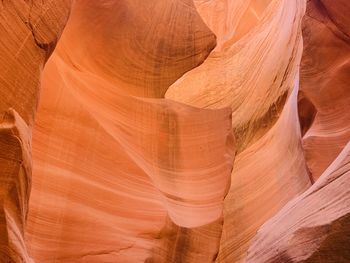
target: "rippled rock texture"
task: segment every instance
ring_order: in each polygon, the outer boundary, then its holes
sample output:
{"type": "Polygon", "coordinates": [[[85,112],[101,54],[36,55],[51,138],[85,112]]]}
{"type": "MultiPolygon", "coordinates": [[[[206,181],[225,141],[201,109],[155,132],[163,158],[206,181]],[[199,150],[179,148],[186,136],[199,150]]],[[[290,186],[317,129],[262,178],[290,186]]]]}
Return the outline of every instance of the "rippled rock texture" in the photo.
{"type": "Polygon", "coordinates": [[[0,262],[31,262],[25,242],[24,233],[28,211],[28,202],[31,189],[32,173],[32,155],[31,151],[32,139],[32,127],[39,96],[41,72],[45,62],[53,50],[68,18],[71,1],[34,1],[0,1],[0,141],[0,262]]]}
{"type": "Polygon", "coordinates": [[[349,187],[350,89],[350,3],[346,0],[122,0],[70,1],[2,0],[0,7],[0,262],[63,263],[86,262],[129,263],[136,262],[159,263],[212,262],[350,262],[350,196],[349,187]]]}
{"type": "Polygon", "coordinates": [[[301,63],[301,91],[299,95],[300,113],[302,120],[302,126],[304,130],[303,141],[303,146],[305,150],[305,157],[312,177],[316,180],[327,168],[341,151],[350,139],[350,93],[349,89],[350,83],[350,18],[348,15],[350,11],[350,1],[323,1],[309,1],[306,15],[303,22],[304,40],[304,51],[301,63]]]}
{"type": "Polygon", "coordinates": [[[329,166],[316,183],[305,192],[290,202],[260,229],[249,251],[247,262],[349,262],[350,258],[350,223],[349,219],[350,215],[350,196],[349,192],[350,186],[350,145],[349,143],[333,163],[329,166]]]}

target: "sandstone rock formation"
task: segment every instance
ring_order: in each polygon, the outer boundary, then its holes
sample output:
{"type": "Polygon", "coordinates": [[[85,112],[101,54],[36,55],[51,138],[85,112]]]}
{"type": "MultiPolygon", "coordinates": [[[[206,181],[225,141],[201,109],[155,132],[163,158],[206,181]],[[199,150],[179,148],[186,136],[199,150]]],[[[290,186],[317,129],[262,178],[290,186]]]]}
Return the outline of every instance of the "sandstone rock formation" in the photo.
{"type": "Polygon", "coordinates": [[[350,245],[349,204],[350,200],[349,183],[349,152],[350,148],[349,139],[350,132],[348,108],[350,104],[348,84],[349,80],[349,48],[350,42],[345,14],[350,11],[350,4],[341,1],[337,3],[326,1],[308,1],[306,15],[303,20],[304,50],[301,67],[301,89],[299,93],[298,106],[306,160],[315,184],[304,193],[290,202],[275,216],[271,219],[260,229],[249,250],[247,262],[350,262],[350,245]]]}
{"type": "Polygon", "coordinates": [[[24,240],[24,230],[28,209],[28,203],[31,184],[31,164],[30,131],[28,126],[15,110],[11,109],[3,113],[0,128],[0,133],[1,157],[0,161],[1,175],[1,189],[0,193],[1,201],[0,225],[1,229],[0,250],[0,262],[15,262],[28,261],[29,258],[24,240]]]}
{"type": "Polygon", "coordinates": [[[289,203],[275,216],[266,223],[259,231],[249,251],[247,262],[327,262],[350,262],[350,191],[350,143],[349,143],[313,186],[289,203]]]}
{"type": "Polygon", "coordinates": [[[28,205],[31,183],[32,160],[31,155],[31,131],[39,95],[40,79],[41,71],[46,60],[53,50],[67,20],[70,7],[70,1],[37,1],[0,1],[0,8],[0,140],[0,262],[29,262],[30,260],[24,240],[24,231],[28,209],[28,205]]]}
{"type": "Polygon", "coordinates": [[[350,148],[349,82],[350,4],[345,0],[122,0],[70,1],[2,0],[0,6],[0,263],[145,262],[149,263],[272,262],[350,262],[349,172],[350,148]]]}
{"type": "MultiPolygon", "coordinates": [[[[147,259],[157,261],[157,253],[154,249],[156,237],[168,236],[162,230],[167,219],[174,223],[174,228],[180,227],[195,228],[217,221],[216,228],[221,229],[222,221],[223,200],[228,190],[233,161],[234,147],[231,126],[231,111],[227,109],[213,110],[195,108],[161,98],[168,86],[187,71],[203,62],[215,45],[215,37],[203,22],[189,0],[187,5],[180,1],[161,1],[145,2],[140,6],[138,1],[122,1],[98,2],[76,1],[63,36],[44,72],[42,102],[39,108],[33,142],[34,151],[33,186],[28,232],[29,246],[34,259],[39,262],[117,262],[141,262],[147,259]],[[144,13],[145,7],[155,14],[151,18],[144,13]],[[165,25],[174,24],[170,31],[165,25]],[[159,23],[165,27],[156,27],[159,23]]],[[[222,231],[216,231],[217,245],[222,231]]],[[[218,246],[212,253],[217,253],[218,246]]]]}
{"type": "Polygon", "coordinates": [[[349,89],[350,81],[350,19],[348,15],[350,11],[350,1],[323,1],[309,1],[306,15],[303,21],[304,41],[304,50],[301,67],[301,93],[299,94],[300,108],[301,115],[310,116],[309,120],[305,120],[303,125],[307,130],[303,138],[303,146],[305,150],[305,156],[311,174],[316,181],[337,156],[350,139],[350,93],[349,89]]]}
{"type": "MultiPolygon", "coordinates": [[[[217,262],[237,262],[244,261],[248,247],[258,228],[292,198],[306,190],[311,185],[303,155],[298,120],[296,99],[299,83],[298,74],[302,48],[301,43],[301,21],[305,6],[305,1],[269,1],[262,9],[259,1],[250,1],[249,5],[244,1],[237,1],[231,10],[239,10],[245,14],[252,13],[257,15],[236,16],[237,34],[233,33],[231,38],[222,43],[222,48],[211,53],[208,58],[202,65],[191,71],[169,88],[166,97],[199,107],[216,108],[228,106],[232,108],[232,123],[236,138],[238,154],[235,160],[231,178],[231,185],[229,193],[225,199],[223,232],[217,262]]],[[[209,14],[205,13],[206,20],[211,22],[214,31],[221,22],[208,18],[209,14]]],[[[215,17],[215,13],[210,14],[215,17]]]]}

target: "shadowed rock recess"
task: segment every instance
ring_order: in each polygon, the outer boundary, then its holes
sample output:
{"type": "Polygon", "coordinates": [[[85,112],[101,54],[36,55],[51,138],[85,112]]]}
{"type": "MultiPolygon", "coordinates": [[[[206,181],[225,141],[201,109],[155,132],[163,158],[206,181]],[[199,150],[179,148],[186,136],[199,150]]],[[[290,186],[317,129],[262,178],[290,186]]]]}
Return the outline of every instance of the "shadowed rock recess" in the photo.
{"type": "Polygon", "coordinates": [[[0,5],[0,263],[297,263],[350,263],[350,2],[345,0],[51,0],[1,0],[0,5]]]}

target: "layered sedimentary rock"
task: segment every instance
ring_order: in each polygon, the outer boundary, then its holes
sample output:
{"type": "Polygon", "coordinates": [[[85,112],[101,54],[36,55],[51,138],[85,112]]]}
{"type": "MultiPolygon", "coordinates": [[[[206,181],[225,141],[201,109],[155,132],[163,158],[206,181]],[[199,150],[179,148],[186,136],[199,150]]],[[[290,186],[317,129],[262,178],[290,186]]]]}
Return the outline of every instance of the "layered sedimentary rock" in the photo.
{"type": "Polygon", "coordinates": [[[112,1],[92,1],[88,2],[81,0],[77,0],[71,15],[70,20],[60,45],[62,48],[60,52],[62,58],[71,59],[70,63],[74,65],[77,69],[92,72],[115,85],[124,93],[142,97],[154,97],[161,98],[170,85],[179,78],[187,71],[201,64],[215,46],[215,36],[204,23],[195,8],[192,0],[178,1],[171,0],[161,1],[154,0],[138,2],[134,0],[112,1]]]}
{"type": "Polygon", "coordinates": [[[1,150],[0,161],[1,175],[0,180],[1,184],[0,193],[1,202],[0,219],[0,262],[27,262],[29,258],[24,240],[24,229],[28,208],[28,204],[31,182],[31,142],[30,131],[28,126],[15,110],[11,109],[3,113],[0,128],[0,142],[1,150]]]}
{"type": "Polygon", "coordinates": [[[235,160],[231,178],[231,185],[229,193],[225,200],[223,232],[217,262],[237,262],[244,261],[250,242],[258,228],[292,198],[304,191],[311,185],[307,171],[302,150],[298,119],[297,104],[299,62],[302,54],[301,19],[305,10],[305,1],[244,1],[226,2],[231,9],[224,9],[228,16],[217,16],[216,10],[220,8],[223,1],[213,1],[205,2],[197,1],[198,10],[203,12],[204,19],[217,35],[221,47],[213,51],[202,65],[187,73],[168,90],[166,97],[188,104],[206,108],[217,108],[228,106],[232,108],[232,123],[237,144],[238,155],[235,160]],[[230,23],[231,32],[227,32],[223,18],[230,23]]]}
{"type": "MultiPolygon", "coordinates": [[[[178,101],[199,107],[212,108],[231,107],[233,112],[232,116],[239,152],[243,150],[268,131],[271,126],[275,123],[286,101],[287,97],[294,85],[301,53],[302,52],[300,22],[304,12],[305,1],[266,1],[263,9],[261,2],[251,1],[249,5],[242,1],[237,1],[227,13],[237,10],[241,11],[234,17],[239,21],[235,22],[237,28],[245,27],[246,33],[232,31],[233,36],[222,44],[225,48],[212,52],[206,61],[201,66],[196,68],[177,81],[167,92],[166,97],[178,101]],[[239,16],[241,12],[247,13],[252,12],[257,16],[239,16]]],[[[214,29],[219,26],[215,23],[209,24],[214,29]]],[[[215,4],[220,5],[221,1],[211,1],[215,4]]],[[[217,17],[216,12],[212,12],[211,17],[217,17]]],[[[211,21],[209,17],[205,20],[211,21]]],[[[207,11],[204,16],[208,16],[207,11]]]]}
{"type": "Polygon", "coordinates": [[[10,107],[14,109],[28,125],[32,125],[34,115],[38,101],[38,92],[40,85],[40,74],[46,60],[54,48],[68,18],[70,8],[71,0],[57,1],[0,1],[1,21],[0,57],[1,61],[0,66],[1,76],[0,80],[1,90],[0,111],[2,114],[10,107]]]}
{"type": "Polygon", "coordinates": [[[349,165],[350,155],[349,133],[350,133],[348,108],[350,104],[349,94],[349,40],[347,16],[350,4],[340,1],[336,2],[324,1],[308,1],[307,12],[303,20],[304,50],[301,67],[301,89],[299,93],[298,104],[306,161],[315,184],[303,194],[287,204],[279,213],[262,226],[249,250],[247,262],[350,262],[350,256],[350,219],[349,204],[350,200],[349,183],[350,169],[349,165]]]}
{"type": "Polygon", "coordinates": [[[301,67],[301,91],[299,95],[299,109],[303,128],[305,133],[303,137],[303,146],[305,150],[305,155],[309,170],[315,181],[319,177],[336,157],[350,139],[350,92],[349,88],[350,82],[350,19],[348,15],[350,11],[350,5],[349,1],[309,1],[307,7],[307,12],[303,20],[304,50],[301,67]]]}
{"type": "Polygon", "coordinates": [[[218,220],[200,227],[190,228],[182,227],[175,224],[170,220],[167,220],[165,225],[157,238],[157,242],[152,250],[152,255],[145,261],[148,263],[173,262],[193,262],[200,263],[202,262],[207,263],[214,262],[216,259],[218,254],[223,224],[223,218],[219,218],[218,220]]]}
{"type": "Polygon", "coordinates": [[[34,151],[33,188],[30,206],[28,237],[32,257],[39,262],[145,262],[168,262],[156,248],[172,238],[166,229],[170,226],[170,233],[179,228],[199,228],[214,224],[214,237],[217,245],[207,244],[210,249],[203,249],[203,258],[214,257],[218,250],[222,224],[223,201],[228,190],[233,161],[234,145],[231,127],[231,112],[229,108],[217,110],[196,108],[161,98],[168,86],[187,71],[203,62],[215,45],[215,37],[200,18],[191,1],[148,1],[143,3],[131,1],[75,1],[70,19],[60,42],[45,70],[43,81],[42,102],[39,107],[33,142],[34,151]]]}
{"type": "Polygon", "coordinates": [[[220,252],[218,262],[237,262],[244,261],[248,247],[258,228],[292,198],[296,196],[305,190],[310,186],[310,180],[306,171],[300,141],[299,127],[294,123],[297,123],[296,104],[296,88],[284,108],[279,119],[273,127],[259,140],[236,157],[232,175],[230,192],[225,200],[224,224],[223,235],[221,241],[220,252]],[[268,160],[265,156],[271,156],[268,160]],[[256,191],[253,189],[260,189],[256,191]]]}
{"type": "Polygon", "coordinates": [[[24,231],[28,209],[28,203],[31,186],[31,172],[32,168],[31,147],[31,129],[39,96],[40,76],[45,62],[52,51],[62,31],[68,17],[70,6],[70,1],[0,1],[0,8],[0,129],[0,258],[1,262],[30,262],[24,238],[24,231]]]}
{"type": "Polygon", "coordinates": [[[217,36],[217,43],[216,50],[222,50],[236,41],[246,34],[261,21],[263,12],[271,1],[269,0],[239,0],[235,1],[225,0],[195,0],[194,2],[198,11],[205,22],[217,36]]]}
{"type": "Polygon", "coordinates": [[[349,144],[344,148],[350,139],[349,94],[349,19],[346,14],[350,7],[347,0],[146,0],[101,0],[95,1],[75,0],[72,9],[70,1],[7,1],[0,2],[0,262],[145,262],[149,263],[266,262],[350,262],[349,240],[349,144]],[[40,88],[41,70],[52,52],[43,74],[40,88]],[[71,15],[61,39],[59,38],[71,10],[71,15]],[[41,101],[36,112],[40,89],[41,101]]]}
{"type": "Polygon", "coordinates": [[[350,262],[350,190],[350,142],[339,155],[321,176],[315,184],[305,192],[290,202],[275,216],[266,223],[259,231],[252,245],[249,250],[247,262],[252,262],[256,263],[263,262],[344,262],[350,262]]]}

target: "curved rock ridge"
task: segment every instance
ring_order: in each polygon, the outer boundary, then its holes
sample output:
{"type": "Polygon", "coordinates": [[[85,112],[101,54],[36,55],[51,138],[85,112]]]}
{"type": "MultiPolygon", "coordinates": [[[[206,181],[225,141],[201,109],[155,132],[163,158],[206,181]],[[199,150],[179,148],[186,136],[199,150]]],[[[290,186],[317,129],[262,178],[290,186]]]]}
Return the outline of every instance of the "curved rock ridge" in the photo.
{"type": "Polygon", "coordinates": [[[28,254],[24,235],[28,210],[28,204],[31,187],[32,172],[31,141],[32,127],[39,96],[40,78],[43,66],[53,49],[59,37],[68,18],[71,0],[59,1],[34,1],[0,1],[0,141],[0,262],[32,262],[28,254]]]}
{"type": "Polygon", "coordinates": [[[215,34],[217,37],[217,42],[216,51],[222,50],[229,46],[241,38],[250,31],[251,28],[256,26],[261,20],[264,11],[270,1],[271,0],[239,0],[235,1],[225,0],[195,0],[194,2],[198,11],[205,22],[215,34]]]}
{"type": "Polygon", "coordinates": [[[151,178],[155,185],[164,195],[170,216],[177,225],[188,227],[200,226],[215,220],[221,215],[223,198],[227,192],[227,187],[229,180],[229,174],[232,169],[233,143],[233,137],[231,129],[231,111],[227,109],[219,110],[199,109],[173,102],[169,100],[151,99],[142,99],[126,95],[108,82],[95,75],[82,73],[64,63],[54,55],[53,60],[56,64],[64,82],[72,91],[87,110],[112,137],[119,142],[131,159],[151,178]]]}
{"type": "Polygon", "coordinates": [[[350,198],[349,187],[350,165],[350,148],[349,137],[350,133],[348,108],[350,104],[349,93],[347,88],[349,80],[349,39],[346,13],[349,9],[350,5],[344,2],[316,1],[310,0],[307,5],[307,11],[303,21],[304,51],[301,66],[301,88],[298,98],[298,108],[306,160],[314,185],[301,195],[291,201],[279,212],[260,228],[248,252],[247,262],[350,262],[350,256],[350,212],[349,208],[350,198]]]}
{"type": "Polygon", "coordinates": [[[223,217],[209,224],[203,226],[192,228],[188,228],[177,226],[168,218],[165,225],[157,238],[157,242],[153,248],[151,257],[147,258],[146,263],[171,262],[184,262],[209,263],[214,262],[217,257],[220,243],[220,239],[222,231],[223,221],[223,217]]]}
{"type": "Polygon", "coordinates": [[[258,232],[248,252],[247,262],[252,262],[257,263],[262,262],[266,263],[271,262],[350,262],[350,191],[350,142],[339,155],[320,177],[314,185],[301,195],[291,201],[276,215],[265,223],[258,232]]]}
{"type": "Polygon", "coordinates": [[[350,61],[350,1],[342,0],[94,0],[1,0],[0,5],[0,263],[136,263],[211,263],[350,262],[350,95],[349,91],[350,61]]]}
{"type": "Polygon", "coordinates": [[[304,50],[301,67],[301,92],[299,96],[300,103],[299,110],[307,120],[304,124],[306,133],[303,137],[303,146],[308,167],[315,181],[319,177],[336,157],[350,139],[350,92],[349,88],[350,82],[350,35],[349,22],[350,3],[346,1],[309,1],[306,15],[303,21],[304,43],[304,50]],[[304,101],[309,101],[309,104],[305,104],[304,101]],[[313,105],[311,108],[307,105],[313,105]]]}
{"type": "Polygon", "coordinates": [[[228,191],[234,155],[234,142],[231,125],[231,112],[230,108],[218,109],[201,109],[161,98],[167,87],[185,72],[203,62],[214,47],[215,37],[205,25],[194,8],[192,1],[148,1],[136,7],[136,1],[76,1],[69,21],[57,48],[46,67],[43,78],[43,91],[33,138],[34,168],[33,190],[30,207],[28,234],[31,255],[38,262],[140,262],[158,259],[153,253],[157,240],[169,238],[164,231],[170,223],[171,229],[186,228],[204,228],[208,225],[214,225],[214,239],[217,246],[202,253],[213,255],[217,253],[222,224],[223,200],[228,191]],[[168,31],[161,31],[164,24],[174,26],[168,31]],[[145,16],[145,9],[149,10],[154,16],[145,16]],[[142,44],[142,49],[133,47],[142,44]],[[154,50],[159,44],[162,48],[154,50]]]}
{"type": "Polygon", "coordinates": [[[27,229],[29,249],[36,262],[143,262],[152,246],[154,239],[164,223],[166,212],[161,201],[161,195],[149,178],[128,156],[118,142],[103,129],[72,92],[70,88],[65,85],[53,60],[50,60],[45,69],[41,98],[33,138],[33,183],[27,229]]]}
{"type": "Polygon", "coordinates": [[[139,1],[135,0],[109,1],[105,0],[95,1],[76,0],[72,12],[70,20],[60,45],[66,51],[71,63],[80,70],[96,74],[102,78],[107,79],[125,93],[137,96],[162,98],[169,86],[185,73],[202,63],[216,44],[216,37],[206,26],[197,12],[192,0],[157,0],[139,1]]]}
{"type": "Polygon", "coordinates": [[[0,156],[0,164],[1,174],[0,181],[1,185],[0,190],[1,209],[0,216],[0,262],[29,262],[29,258],[24,239],[24,228],[26,220],[31,181],[31,141],[30,130],[24,121],[15,110],[11,109],[4,113],[0,125],[0,145],[2,150],[0,156]]]}
{"type": "Polygon", "coordinates": [[[307,189],[311,184],[304,158],[299,127],[296,97],[299,89],[299,66],[302,50],[301,22],[305,9],[306,1],[277,1],[236,1],[232,2],[216,1],[196,1],[199,11],[208,25],[216,33],[220,47],[212,52],[203,64],[187,73],[169,88],[166,94],[167,98],[200,107],[209,108],[232,107],[232,121],[237,147],[237,152],[231,177],[231,187],[224,203],[224,222],[219,253],[215,262],[244,262],[249,245],[258,228],[290,200],[307,189]],[[223,20],[230,24],[231,32],[224,26],[223,20]],[[227,12],[226,16],[219,12],[227,12]],[[223,3],[229,8],[225,9],[223,3]]]}
{"type": "MultiPolygon", "coordinates": [[[[293,87],[302,49],[301,44],[302,40],[300,26],[300,22],[305,10],[305,1],[288,1],[274,0],[266,2],[260,13],[260,22],[250,27],[248,32],[243,35],[237,35],[237,39],[226,41],[222,50],[212,52],[203,64],[186,74],[170,87],[166,94],[167,98],[199,107],[214,108],[231,107],[233,113],[232,121],[237,143],[238,152],[242,151],[265,133],[276,121],[286,100],[288,94],[293,87]]],[[[252,18],[237,15],[237,22],[238,26],[251,23],[252,18]]],[[[237,11],[245,6],[245,2],[236,1],[237,11]]],[[[211,16],[216,18],[217,14],[214,11],[211,16]]],[[[250,3],[253,7],[254,0],[250,3]]],[[[226,11],[230,13],[231,9],[226,11]]]]}
{"type": "Polygon", "coordinates": [[[261,225],[272,216],[276,213],[290,200],[306,190],[312,184],[308,175],[300,141],[301,138],[299,130],[296,101],[298,89],[298,80],[297,78],[293,92],[287,101],[279,118],[273,127],[262,137],[252,145],[236,156],[232,173],[230,192],[225,199],[224,206],[224,224],[219,253],[217,262],[244,262],[246,254],[252,239],[261,225]]]}
{"type": "Polygon", "coordinates": [[[44,63],[47,59],[61,34],[68,18],[71,2],[70,0],[56,1],[41,1],[34,0],[30,1],[0,1],[0,33],[1,37],[0,44],[0,69],[1,73],[0,84],[1,88],[0,110],[1,115],[10,108],[14,109],[28,125],[32,125],[38,101],[38,95],[40,84],[40,76],[44,63]]]}

